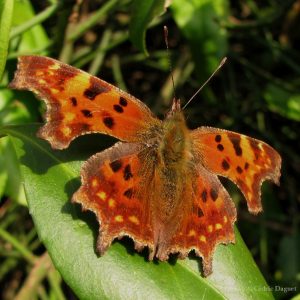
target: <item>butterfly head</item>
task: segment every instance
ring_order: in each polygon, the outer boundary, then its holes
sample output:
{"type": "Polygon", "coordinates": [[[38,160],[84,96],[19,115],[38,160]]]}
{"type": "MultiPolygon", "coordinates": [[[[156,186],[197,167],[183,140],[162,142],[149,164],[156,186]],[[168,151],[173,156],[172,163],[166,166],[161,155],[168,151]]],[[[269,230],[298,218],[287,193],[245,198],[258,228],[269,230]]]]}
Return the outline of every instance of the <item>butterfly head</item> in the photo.
{"type": "Polygon", "coordinates": [[[177,113],[182,111],[181,106],[181,104],[180,99],[173,98],[173,100],[171,108],[168,112],[166,116],[166,118],[170,118],[171,117],[175,115],[173,114],[177,114],[177,113]]]}
{"type": "Polygon", "coordinates": [[[170,131],[170,132],[174,130],[177,132],[181,132],[180,128],[184,128],[184,132],[186,128],[186,126],[185,117],[184,117],[181,105],[180,99],[173,98],[173,102],[171,108],[168,112],[164,121],[164,127],[167,132],[170,131]]]}

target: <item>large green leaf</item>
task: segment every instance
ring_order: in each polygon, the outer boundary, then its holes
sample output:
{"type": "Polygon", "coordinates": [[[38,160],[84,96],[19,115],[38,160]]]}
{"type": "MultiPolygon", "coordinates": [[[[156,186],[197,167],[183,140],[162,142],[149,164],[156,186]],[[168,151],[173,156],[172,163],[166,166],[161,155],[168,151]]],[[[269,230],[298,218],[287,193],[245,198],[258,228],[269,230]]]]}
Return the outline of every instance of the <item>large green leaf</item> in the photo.
{"type": "Polygon", "coordinates": [[[145,43],[145,36],[148,24],[152,21],[152,19],[162,14],[164,10],[165,0],[150,0],[146,1],[142,0],[134,0],[132,4],[132,12],[129,31],[130,35],[130,39],[135,46],[142,52],[143,52],[147,55],[147,51],[145,43]]]}
{"type": "Polygon", "coordinates": [[[209,0],[192,0],[188,1],[182,0],[173,0],[170,7],[172,11],[174,19],[176,23],[189,43],[193,57],[193,61],[195,62],[197,75],[203,83],[216,68],[222,59],[226,55],[228,46],[227,43],[227,33],[225,29],[220,26],[220,22],[225,19],[226,19],[229,14],[229,5],[228,0],[217,0],[213,1],[209,0]]]}
{"type": "Polygon", "coordinates": [[[292,120],[300,121],[300,93],[292,93],[276,85],[272,84],[268,84],[264,92],[264,97],[267,103],[270,110],[280,114],[285,117],[292,120]]]}
{"type": "MultiPolygon", "coordinates": [[[[25,25],[26,30],[22,34],[18,36],[21,40],[17,40],[17,48],[18,52],[23,53],[30,53],[37,50],[37,49],[41,49],[49,44],[49,40],[45,31],[41,23],[32,24],[28,29],[25,25]]],[[[33,20],[36,16],[33,8],[31,2],[27,0],[17,1],[14,9],[13,20],[13,27],[14,25],[12,32],[15,36],[16,28],[24,28],[24,24],[25,24],[33,20]]],[[[37,53],[46,55],[49,52],[46,50],[44,50],[37,53]]]]}
{"type": "Polygon", "coordinates": [[[214,273],[206,279],[201,276],[199,259],[191,255],[189,259],[169,262],[148,262],[146,253],[139,254],[134,251],[132,243],[127,240],[119,242],[115,242],[104,256],[100,257],[96,254],[95,245],[98,230],[98,226],[92,213],[87,212],[83,213],[78,205],[71,204],[69,200],[80,184],[79,175],[81,163],[90,156],[92,152],[100,151],[110,142],[106,137],[97,135],[82,137],[73,142],[69,149],[62,151],[52,150],[47,143],[35,137],[37,126],[33,125],[4,127],[0,128],[0,135],[7,135],[11,138],[20,161],[24,184],[30,211],[38,231],[39,236],[46,246],[55,265],[69,285],[81,299],[229,299],[272,299],[272,295],[268,290],[267,285],[240,236],[236,230],[236,245],[218,246],[213,263],[214,273]]]}
{"type": "Polygon", "coordinates": [[[10,139],[7,137],[5,137],[0,140],[0,182],[3,178],[4,181],[0,183],[0,198],[3,194],[11,197],[15,201],[23,205],[27,205],[21,178],[20,165],[13,146],[10,139]]]}
{"type": "MultiPolygon", "coordinates": [[[[22,102],[20,96],[25,94],[5,88],[8,85],[10,70],[15,68],[11,60],[8,60],[1,85],[3,86],[0,90],[0,125],[7,124],[19,124],[27,122],[32,122],[39,118],[40,114],[35,96],[31,95],[26,98],[26,102],[22,102]]],[[[19,167],[15,154],[10,142],[2,140],[0,143],[0,199],[4,194],[22,205],[26,203],[22,185],[20,180],[19,167]]],[[[10,52],[9,57],[13,57],[20,53],[29,53],[38,49],[45,48],[49,43],[46,33],[41,24],[36,24],[33,26],[11,40],[10,49],[17,52],[10,52]]],[[[35,14],[32,8],[30,1],[24,0],[22,1],[2,1],[5,6],[10,6],[15,2],[13,13],[13,17],[11,21],[14,30],[18,25],[22,26],[34,18],[35,14]]],[[[4,63],[2,53],[4,45],[3,39],[8,37],[10,31],[7,25],[9,20],[10,15],[3,10],[4,19],[0,21],[0,65],[4,63]]],[[[39,51],[40,54],[47,54],[47,51],[39,51]]],[[[0,1],[0,13],[1,11],[1,0],[0,1]]],[[[12,14],[12,9],[8,12],[12,14]]]]}
{"type": "Polygon", "coordinates": [[[5,67],[8,49],[9,41],[9,36],[11,27],[12,19],[13,14],[14,0],[7,1],[3,0],[0,0],[0,80],[1,82],[2,75],[5,67]]]}

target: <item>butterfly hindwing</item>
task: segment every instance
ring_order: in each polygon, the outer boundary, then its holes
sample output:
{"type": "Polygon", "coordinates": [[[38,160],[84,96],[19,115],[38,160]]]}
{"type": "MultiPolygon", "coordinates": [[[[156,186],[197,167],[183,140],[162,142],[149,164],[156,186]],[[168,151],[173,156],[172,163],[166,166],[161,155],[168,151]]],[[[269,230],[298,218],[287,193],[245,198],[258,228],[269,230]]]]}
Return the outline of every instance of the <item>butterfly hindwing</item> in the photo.
{"type": "Polygon", "coordinates": [[[93,156],[83,165],[81,173],[82,185],[78,191],[73,196],[72,201],[81,204],[84,209],[88,209],[92,211],[96,214],[100,224],[100,233],[98,239],[97,248],[102,255],[114,239],[124,236],[129,236],[134,240],[136,249],[141,249],[146,246],[153,249],[153,234],[150,222],[149,205],[146,189],[148,185],[149,175],[145,173],[143,164],[145,163],[139,158],[139,152],[143,150],[140,144],[130,144],[118,142],[115,146],[93,156]]]}
{"type": "Polygon", "coordinates": [[[212,271],[212,259],[215,248],[219,243],[226,243],[235,242],[233,226],[236,219],[236,209],[229,195],[220,182],[217,176],[209,172],[200,165],[196,166],[196,173],[193,179],[187,181],[182,196],[185,202],[192,203],[190,211],[186,211],[187,215],[183,216],[182,221],[177,231],[165,246],[160,247],[156,256],[167,259],[166,254],[173,253],[179,253],[180,258],[185,258],[191,250],[195,250],[195,253],[203,258],[203,268],[205,276],[209,275],[212,271]]]}

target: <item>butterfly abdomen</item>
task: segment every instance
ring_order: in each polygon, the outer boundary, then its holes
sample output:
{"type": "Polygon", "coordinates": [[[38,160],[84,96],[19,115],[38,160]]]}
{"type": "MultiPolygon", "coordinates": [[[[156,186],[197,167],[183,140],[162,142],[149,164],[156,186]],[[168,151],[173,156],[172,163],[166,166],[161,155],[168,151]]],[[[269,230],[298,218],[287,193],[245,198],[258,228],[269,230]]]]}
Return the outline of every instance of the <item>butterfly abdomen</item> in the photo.
{"type": "Polygon", "coordinates": [[[185,182],[187,175],[189,172],[192,158],[191,151],[191,145],[188,128],[187,128],[183,114],[179,111],[166,118],[162,124],[163,128],[161,137],[158,143],[157,152],[157,161],[156,170],[157,176],[156,191],[155,193],[158,197],[155,203],[158,204],[155,215],[163,224],[164,231],[167,231],[169,235],[173,231],[177,229],[180,217],[174,219],[174,216],[179,213],[180,207],[182,208],[183,191],[185,190],[185,182]]]}

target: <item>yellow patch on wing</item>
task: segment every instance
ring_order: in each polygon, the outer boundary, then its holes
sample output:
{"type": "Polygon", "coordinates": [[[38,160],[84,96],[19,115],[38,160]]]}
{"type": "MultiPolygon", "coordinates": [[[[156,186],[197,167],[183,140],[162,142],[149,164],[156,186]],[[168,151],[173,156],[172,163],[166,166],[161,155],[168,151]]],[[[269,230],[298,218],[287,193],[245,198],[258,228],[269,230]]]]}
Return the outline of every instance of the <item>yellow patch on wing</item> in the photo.
{"type": "Polygon", "coordinates": [[[137,217],[133,215],[131,217],[130,215],[128,219],[130,219],[128,220],[137,225],[139,225],[140,222],[139,221],[137,217]]]}
{"type": "Polygon", "coordinates": [[[124,220],[122,215],[116,215],[118,216],[114,216],[116,217],[114,218],[116,222],[120,222],[119,223],[123,222],[123,220],[124,220]]]}

